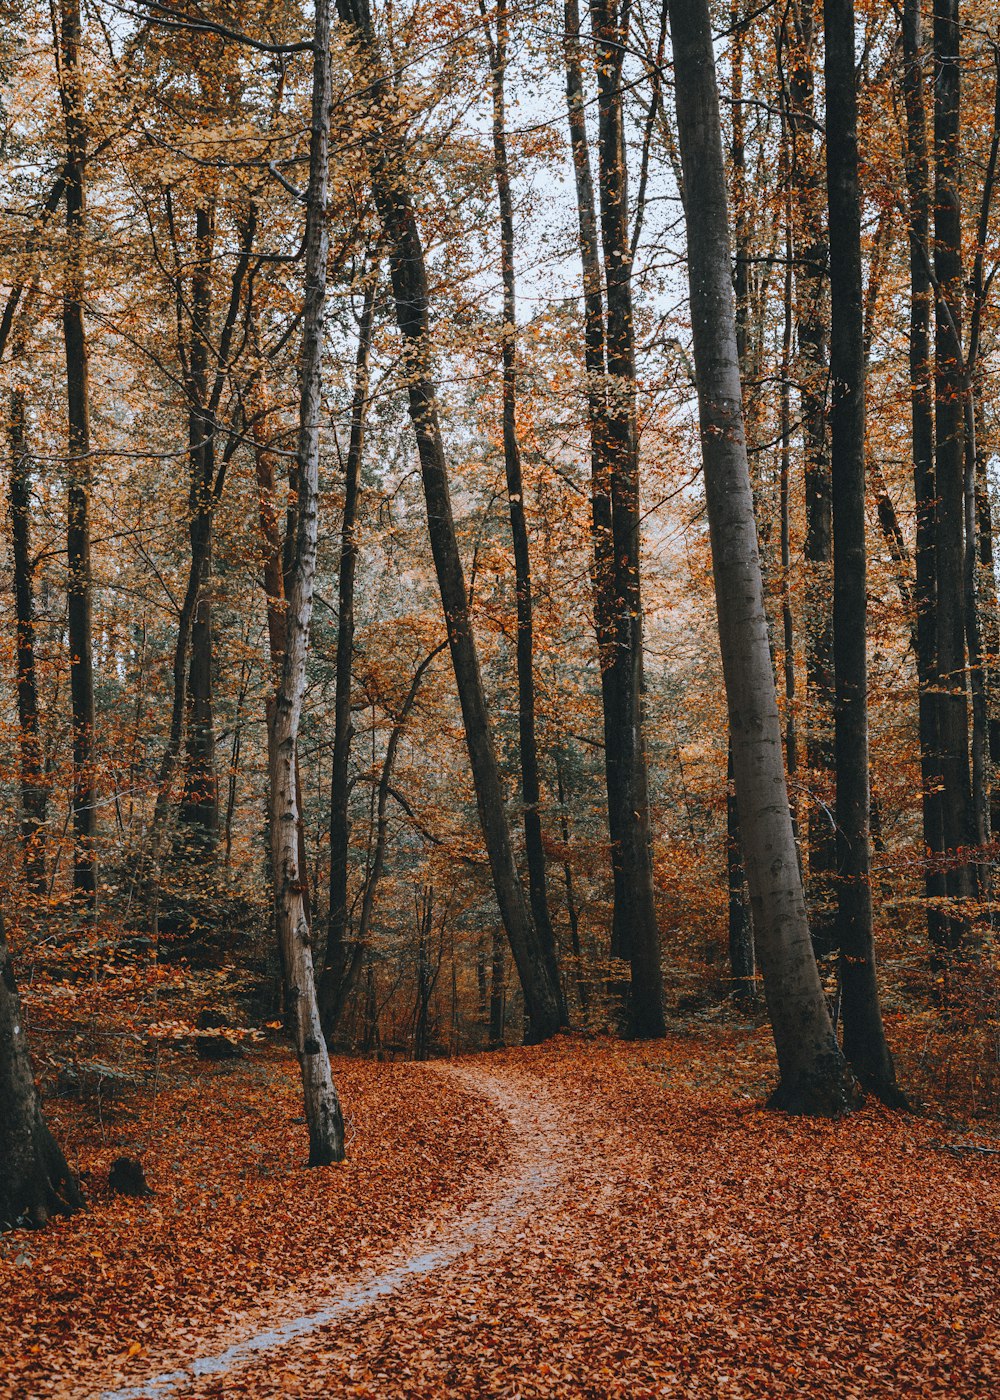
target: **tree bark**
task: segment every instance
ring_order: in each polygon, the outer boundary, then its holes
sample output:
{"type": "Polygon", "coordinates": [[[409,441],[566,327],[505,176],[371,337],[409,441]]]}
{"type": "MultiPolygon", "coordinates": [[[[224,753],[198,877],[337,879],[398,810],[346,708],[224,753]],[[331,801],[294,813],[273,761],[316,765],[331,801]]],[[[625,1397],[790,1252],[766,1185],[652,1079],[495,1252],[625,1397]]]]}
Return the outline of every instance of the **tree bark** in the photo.
{"type": "Polygon", "coordinates": [[[10,480],[10,509],[16,632],[17,690],[19,733],[19,761],[22,811],[21,830],[25,879],[34,894],[46,893],[45,850],[48,790],[40,732],[35,654],[34,563],[31,554],[31,482],[24,389],[16,384],[11,393],[10,441],[11,457],[10,480]]]}
{"type": "Polygon", "coordinates": [[[190,856],[210,860],[217,848],[219,829],[219,793],[216,767],[213,704],[213,644],[211,580],[215,499],[215,422],[209,408],[208,372],[211,349],[212,276],[215,231],[215,200],[211,198],[199,204],[195,213],[195,252],[190,295],[190,338],[187,381],[190,488],[189,492],[191,568],[200,581],[191,626],[187,703],[188,707],[184,787],[179,816],[187,830],[190,856]]]}
{"type": "Polygon", "coordinates": [[[520,449],[517,428],[517,331],[514,256],[514,220],[507,148],[505,98],[508,29],[507,0],[498,0],[496,15],[496,39],[492,39],[483,9],[491,69],[494,169],[500,217],[502,282],[503,286],[502,351],[503,370],[502,393],[503,445],[514,560],[517,627],[516,658],[518,697],[519,745],[525,850],[531,913],[553,985],[558,989],[561,1021],[569,1023],[560,973],[556,940],[548,909],[547,878],[540,809],[541,797],[536,729],[533,606],[529,542],[520,449]]]}
{"type": "Polygon", "coordinates": [[[305,266],[306,281],[300,372],[301,391],[298,448],[298,508],[287,609],[287,634],[280,678],[268,721],[269,817],[277,929],[286,980],[286,1002],[302,1076],[310,1146],[309,1165],[322,1165],[345,1158],[343,1120],[320,1022],[313,967],[311,933],[303,892],[304,870],[300,869],[299,825],[300,811],[296,779],[296,747],[305,688],[318,536],[318,486],[324,318],[328,248],[326,221],[331,93],[329,0],[317,0],[316,9],[309,176],[306,207],[305,266]]]}
{"type": "Polygon", "coordinates": [[[934,270],[937,294],[935,301],[935,553],[936,559],[937,735],[946,890],[950,904],[944,926],[945,946],[936,951],[947,961],[967,938],[971,902],[977,895],[976,871],[968,855],[976,840],[970,779],[964,600],[964,366],[961,333],[964,289],[963,285],[960,183],[960,40],[958,0],[934,0],[934,270]]]}
{"type": "Polygon", "coordinates": [[[530,1040],[541,1040],[555,1033],[561,1026],[560,994],[553,980],[518,877],[469,608],[469,601],[453,517],[447,468],[432,377],[426,265],[407,177],[405,155],[396,125],[391,86],[376,47],[367,0],[338,0],[338,14],[349,31],[364,72],[364,90],[369,101],[366,141],[374,197],[390,250],[391,278],[404,351],[411,421],[417,441],[431,544],[447,628],[482,830],[492,872],[495,892],[524,993],[530,1040]]]}
{"type": "Polygon", "coordinates": [[[606,317],[604,344],[605,373],[600,444],[603,450],[602,470],[610,493],[610,562],[611,599],[605,610],[610,644],[602,664],[608,673],[605,701],[605,727],[614,741],[606,750],[606,764],[615,772],[609,780],[609,806],[617,806],[617,819],[610,822],[616,891],[611,956],[629,960],[631,973],[625,1010],[628,1033],[645,1039],[665,1034],[660,947],[654,897],[647,766],[643,730],[643,622],[641,592],[640,488],[634,326],[631,286],[632,272],[622,78],[628,7],[619,12],[617,0],[592,0],[590,8],[597,64],[598,102],[598,183],[606,317]]]}
{"type": "Polygon", "coordinates": [[[930,170],[923,82],[924,47],[921,0],[905,0],[902,19],[903,58],[902,83],[906,116],[906,172],[908,196],[910,297],[909,340],[911,431],[915,508],[914,594],[923,834],[926,854],[925,886],[929,943],[935,964],[948,940],[942,906],[946,898],[941,793],[941,777],[937,746],[936,664],[936,596],[934,414],[930,338],[933,291],[931,273],[930,228],[931,209],[930,170]]]}
{"type": "Polygon", "coordinates": [[[771,1105],[790,1111],[833,1114],[849,1110],[857,1103],[857,1088],[837,1044],[812,951],[783,766],[780,724],[770,651],[743,420],[735,325],[726,189],[711,26],[707,0],[669,0],[674,48],[678,129],[689,230],[688,265],[703,461],[723,666],[733,746],[734,775],[757,944],[781,1077],[771,1105]]]}
{"type": "Polygon", "coordinates": [[[884,1031],[878,993],[870,877],[870,814],[867,654],[867,560],[865,530],[865,404],[866,368],[857,118],[854,0],[824,0],[827,179],[830,241],[831,331],[831,463],[833,519],[836,808],[838,849],[837,918],[844,1053],[862,1087],[893,1105],[902,1101],[884,1031]]]}
{"type": "Polygon", "coordinates": [[[345,469],[345,490],[338,586],[338,622],[335,681],[334,732],[329,829],[330,848],[329,919],[325,961],[319,985],[322,1018],[328,1036],[334,1031],[344,1004],[345,983],[353,962],[348,940],[348,892],[350,756],[353,728],[351,715],[352,667],[354,656],[354,594],[358,547],[358,529],[362,460],[367,412],[369,362],[378,269],[374,269],[366,285],[357,345],[350,433],[345,469]]]}
{"type": "Polygon", "coordinates": [[[810,924],[817,953],[833,953],[835,941],[837,851],[835,826],[830,817],[834,790],[834,750],[833,717],[835,695],[832,618],[832,513],[830,467],[826,420],[829,349],[829,319],[827,289],[828,243],[824,222],[823,177],[816,136],[814,0],[794,0],[786,30],[790,45],[788,111],[792,140],[791,174],[801,226],[796,265],[798,366],[805,468],[806,532],[804,551],[806,564],[806,760],[811,788],[807,820],[810,924]]]}
{"type": "Polygon", "coordinates": [[[85,176],[88,141],[80,51],[81,27],[79,0],[59,0],[60,95],[66,133],[66,224],[68,245],[63,310],[68,412],[67,593],[73,748],[74,891],[92,910],[97,904],[97,799],[94,754],[94,693],[92,639],[92,594],[90,513],[93,473],[90,445],[89,390],[89,359],[83,307],[85,292],[85,176]]]}
{"type": "Polygon", "coordinates": [[[82,1195],[63,1154],[46,1125],[28,1051],[17,986],[7,947],[4,923],[0,915],[0,1231],[23,1224],[35,1227],[44,1226],[53,1214],[70,1214],[84,1206],[82,1195]]]}

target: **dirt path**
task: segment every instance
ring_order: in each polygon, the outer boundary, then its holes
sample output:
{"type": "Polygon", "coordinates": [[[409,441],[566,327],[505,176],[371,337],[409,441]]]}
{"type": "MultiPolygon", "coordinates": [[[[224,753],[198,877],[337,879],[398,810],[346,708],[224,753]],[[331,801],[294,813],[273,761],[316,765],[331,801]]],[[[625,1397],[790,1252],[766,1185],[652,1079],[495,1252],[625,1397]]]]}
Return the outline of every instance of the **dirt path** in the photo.
{"type": "Polygon", "coordinates": [[[553,1206],[560,1176],[558,1149],[561,1143],[560,1117],[547,1093],[534,1091],[528,1096],[515,1076],[493,1074],[481,1068],[443,1064],[432,1069],[498,1108],[510,1126],[514,1148],[506,1169],[494,1180],[488,1193],[456,1218],[433,1221],[400,1249],[381,1260],[369,1276],[321,1296],[315,1291],[285,1295],[282,1316],[260,1330],[249,1330],[221,1350],[198,1356],[182,1366],[159,1373],[142,1382],[100,1392],[100,1400],[160,1400],[198,1393],[209,1378],[225,1386],[248,1364],[268,1353],[307,1346],[312,1335],[334,1324],[349,1325],[352,1317],[407,1289],[419,1280],[473,1252],[481,1259],[506,1243],[530,1213],[553,1206]],[[295,1311],[308,1302],[308,1312],[295,1311]]]}
{"type": "Polygon", "coordinates": [[[984,1398],[1000,1393],[1000,1300],[994,1267],[1000,1217],[995,1159],[941,1150],[940,1126],[872,1109],[841,1124],[789,1121],[700,1078],[697,1047],[677,1043],[589,1050],[569,1045],[507,1054],[449,1071],[501,1109],[513,1127],[514,1149],[503,1175],[471,1211],[439,1222],[364,1280],[235,1339],[232,1345],[146,1385],[105,1392],[105,1400],[167,1397],[369,1397],[373,1400],[455,1397],[698,1397],[913,1397],[984,1398]]]}

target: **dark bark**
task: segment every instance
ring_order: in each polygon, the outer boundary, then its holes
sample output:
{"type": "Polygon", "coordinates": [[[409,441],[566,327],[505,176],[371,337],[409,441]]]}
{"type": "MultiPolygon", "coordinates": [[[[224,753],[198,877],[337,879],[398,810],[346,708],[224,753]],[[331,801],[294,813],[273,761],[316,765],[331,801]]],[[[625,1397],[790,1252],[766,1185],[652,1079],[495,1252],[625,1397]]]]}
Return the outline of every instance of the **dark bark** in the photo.
{"type": "Polygon", "coordinates": [[[507,60],[508,21],[506,0],[497,0],[495,40],[483,13],[491,67],[494,167],[500,218],[501,265],[503,289],[502,345],[503,378],[502,391],[503,447],[514,559],[517,626],[516,661],[517,671],[519,750],[526,862],[531,913],[553,985],[558,989],[561,1021],[569,1023],[561,981],[556,940],[548,908],[546,861],[542,838],[540,777],[536,731],[533,606],[529,540],[517,420],[517,334],[513,204],[508,161],[505,104],[505,76],[507,60]]]}
{"type": "MultiPolygon", "coordinates": [[[[616,649],[614,547],[609,469],[610,451],[607,413],[607,373],[603,279],[601,270],[596,206],[586,121],[578,0],[564,0],[564,47],[568,122],[575,177],[583,287],[586,396],[591,445],[591,511],[594,617],[601,681],[606,793],[614,889],[611,952],[617,957],[626,937],[623,927],[625,912],[621,819],[623,806],[620,731],[617,721],[616,673],[613,665],[616,649]]],[[[624,1004],[628,995],[628,985],[615,981],[611,992],[624,1004]]]]}
{"type": "Polygon", "coordinates": [[[388,838],[388,803],[397,752],[408,720],[416,701],[421,683],[432,662],[448,643],[442,641],[418,665],[403,703],[395,717],[386,747],[377,790],[375,813],[375,843],[361,899],[361,907],[355,934],[348,943],[346,936],[342,954],[332,963],[328,955],[319,986],[321,1016],[326,1037],[330,1041],[338,1031],[349,1000],[354,990],[368,944],[377,891],[384,869],[388,838]]]}
{"type": "Polygon", "coordinates": [[[432,375],[426,263],[408,182],[405,154],[398,132],[391,85],[378,55],[367,0],[338,0],[338,13],[353,42],[357,58],[365,71],[365,91],[370,104],[366,119],[366,145],[374,198],[387,240],[397,320],[403,341],[411,423],[417,440],[431,545],[445,618],[481,824],[500,910],[524,992],[530,1039],[542,1040],[561,1027],[560,1001],[518,877],[469,608],[469,601],[452,511],[449,482],[432,375]]]}
{"type": "Polygon", "coordinates": [[[878,995],[870,875],[870,812],[867,653],[867,563],[865,529],[865,401],[866,367],[857,122],[854,0],[824,0],[826,105],[826,152],[830,242],[831,330],[831,462],[833,518],[836,807],[838,851],[837,892],[837,942],[839,946],[844,1053],[861,1085],[889,1104],[901,1102],[892,1059],[885,1037],[878,995]]]}
{"type": "Polygon", "coordinates": [[[934,269],[936,291],[934,390],[935,399],[936,719],[946,891],[950,904],[944,924],[945,946],[937,950],[940,958],[956,951],[966,938],[970,916],[969,902],[978,894],[975,870],[968,854],[975,841],[969,761],[968,699],[965,667],[964,556],[964,368],[961,336],[963,301],[960,180],[960,38],[957,0],[934,0],[934,269]]]}
{"type": "Polygon", "coordinates": [[[614,594],[611,620],[613,641],[609,661],[612,728],[618,737],[607,761],[618,764],[619,774],[609,787],[620,807],[612,842],[618,846],[612,955],[629,960],[631,970],[626,1019],[630,1034],[647,1039],[665,1034],[659,936],[654,899],[648,781],[643,722],[643,619],[641,593],[641,520],[632,275],[622,73],[627,33],[627,3],[619,13],[617,0],[590,0],[597,64],[598,104],[598,185],[606,315],[605,348],[607,385],[604,408],[607,473],[610,488],[614,594]]]}
{"type": "Polygon", "coordinates": [[[817,952],[832,953],[835,939],[837,850],[835,826],[830,818],[834,789],[834,682],[832,608],[832,513],[830,468],[826,421],[829,350],[829,315],[827,289],[828,243],[824,220],[823,175],[816,137],[815,62],[816,41],[812,0],[795,0],[785,31],[789,72],[788,117],[792,140],[791,176],[799,218],[796,267],[798,365],[805,469],[806,531],[804,550],[806,565],[806,761],[811,789],[807,820],[810,924],[817,952]]]}
{"type": "Polygon", "coordinates": [[[92,642],[92,586],[90,530],[90,501],[93,485],[89,408],[89,359],[84,316],[85,278],[84,238],[86,217],[85,180],[88,136],[80,59],[81,25],[79,0],[61,0],[59,15],[60,93],[66,136],[66,222],[68,247],[63,308],[68,420],[67,599],[73,746],[73,774],[74,890],[91,909],[96,905],[97,877],[97,798],[94,753],[94,690],[92,642]]]}
{"type": "Polygon", "coordinates": [[[179,815],[186,832],[187,854],[200,858],[211,858],[216,850],[219,831],[219,798],[213,710],[213,638],[211,584],[215,498],[215,425],[209,409],[209,363],[211,351],[212,275],[215,234],[215,202],[211,199],[199,204],[195,213],[194,259],[190,293],[190,339],[187,377],[189,457],[189,528],[192,572],[199,578],[198,594],[191,625],[184,786],[179,815]]]}
{"type": "Polygon", "coordinates": [[[563,872],[570,943],[574,961],[577,992],[581,1011],[585,1016],[589,1008],[590,996],[583,960],[579,926],[579,913],[574,892],[574,885],[570,854],[570,829],[566,789],[559,747],[554,750],[554,761],[556,777],[561,837],[563,848],[563,872]]]}
{"type": "Polygon", "coordinates": [[[26,408],[23,388],[18,385],[11,392],[10,445],[10,509],[16,633],[17,689],[19,736],[19,764],[22,812],[21,831],[25,878],[30,889],[38,895],[46,890],[45,843],[49,784],[46,776],[39,721],[37,681],[35,659],[34,567],[31,551],[31,473],[26,431],[26,408]]]}
{"type": "Polygon", "coordinates": [[[752,1002],[755,997],[755,954],[749,895],[739,839],[739,816],[733,774],[732,743],[730,739],[727,749],[727,839],[726,844],[728,907],[728,946],[732,992],[738,1002],[752,1002]]]}
{"type": "Polygon", "coordinates": [[[733,746],[734,775],[757,944],[781,1077],[772,1105],[792,1112],[841,1113],[855,1106],[858,1091],[837,1044],[812,951],[783,766],[780,723],[769,643],[742,409],[734,311],[726,188],[711,25],[707,0],[669,0],[676,80],[677,117],[688,226],[688,270],[705,484],[722,657],[733,746]]]}
{"type": "Polygon", "coordinates": [[[923,836],[926,853],[925,885],[929,942],[935,963],[949,938],[942,907],[946,894],[944,872],[941,779],[937,748],[936,664],[936,589],[934,421],[930,329],[933,298],[930,244],[930,168],[923,78],[924,48],[920,0],[905,0],[902,23],[903,57],[902,81],[906,115],[906,172],[908,195],[910,302],[909,353],[911,391],[911,431],[915,506],[914,597],[921,767],[923,836]]]}
{"type": "Polygon", "coordinates": [[[17,986],[8,951],[3,920],[0,915],[0,1231],[23,1224],[34,1227],[44,1226],[53,1214],[69,1214],[83,1207],[82,1195],[63,1154],[46,1125],[32,1071],[17,986]]]}
{"type": "Polygon", "coordinates": [[[334,1032],[344,1001],[344,985],[353,962],[348,940],[348,891],[350,756],[353,728],[351,713],[352,667],[354,656],[354,593],[358,548],[358,529],[362,461],[367,411],[368,371],[375,302],[377,272],[373,271],[366,285],[357,345],[349,443],[345,465],[345,489],[338,585],[338,623],[335,676],[334,735],[330,799],[329,838],[330,842],[329,917],[325,961],[319,984],[321,1012],[327,1036],[334,1032]]]}

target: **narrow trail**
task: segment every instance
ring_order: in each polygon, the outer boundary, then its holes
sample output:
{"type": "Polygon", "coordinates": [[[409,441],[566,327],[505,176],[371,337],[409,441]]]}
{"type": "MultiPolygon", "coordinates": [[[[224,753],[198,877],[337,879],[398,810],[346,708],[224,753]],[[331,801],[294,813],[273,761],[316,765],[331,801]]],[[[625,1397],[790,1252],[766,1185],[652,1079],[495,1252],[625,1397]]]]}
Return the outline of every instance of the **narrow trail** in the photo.
{"type": "Polygon", "coordinates": [[[745,1397],[830,1400],[986,1400],[1000,1393],[1000,1294],[994,1269],[1000,1198],[993,1159],[941,1152],[940,1124],[871,1107],[841,1123],[796,1121],[762,1111],[756,1095],[738,1095],[710,1055],[701,1060],[696,1042],[679,1037],[643,1047],[556,1045],[511,1052],[437,1070],[500,1110],[510,1126],[511,1150],[496,1178],[469,1208],[443,1210],[364,1277],[318,1295],[295,1295],[280,1316],[272,1313],[140,1381],[100,1393],[102,1400],[262,1400],[358,1397],[362,1400],[535,1400],[741,1400],[745,1397]]]}
{"type": "Polygon", "coordinates": [[[558,1186],[560,1171],[556,1150],[559,1143],[559,1119],[552,1102],[545,1093],[527,1095],[509,1080],[480,1069],[443,1064],[429,1067],[497,1107],[510,1125],[514,1147],[510,1162],[487,1194],[455,1219],[436,1222],[381,1264],[371,1276],[326,1294],[314,1295],[314,1305],[307,1313],[289,1314],[260,1330],[248,1332],[230,1345],[136,1384],[99,1392],[99,1400],[161,1400],[193,1394],[207,1378],[227,1378],[264,1353],[304,1344],[319,1330],[352,1317],[471,1252],[484,1255],[502,1243],[514,1228],[558,1186]]]}

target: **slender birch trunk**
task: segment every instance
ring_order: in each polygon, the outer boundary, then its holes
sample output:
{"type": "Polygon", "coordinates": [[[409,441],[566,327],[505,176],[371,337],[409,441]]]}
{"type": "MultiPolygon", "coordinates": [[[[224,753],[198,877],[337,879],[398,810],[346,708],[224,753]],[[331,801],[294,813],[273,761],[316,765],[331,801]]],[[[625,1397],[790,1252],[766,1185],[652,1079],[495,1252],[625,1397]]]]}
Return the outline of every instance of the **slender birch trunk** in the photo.
{"type": "Polygon", "coordinates": [[[324,317],[328,247],[326,220],[331,92],[329,0],[317,0],[316,10],[309,177],[306,208],[305,271],[306,280],[300,372],[301,392],[298,449],[298,509],[287,602],[286,643],[278,686],[268,719],[269,817],[277,932],[283,956],[287,1009],[301,1069],[310,1146],[309,1165],[322,1165],[345,1158],[343,1121],[320,1021],[313,966],[311,930],[303,890],[305,871],[301,869],[296,748],[305,688],[318,536],[318,489],[324,317]]]}
{"type": "Polygon", "coordinates": [[[707,0],[669,0],[674,49],[678,130],[689,228],[688,265],[705,483],[722,656],[733,745],[734,775],[757,944],[781,1077],[771,1105],[795,1112],[836,1114],[853,1108],[858,1090],[837,1044],[812,951],[783,765],[780,723],[769,642],[744,428],[735,326],[727,202],[711,26],[707,0]]]}

